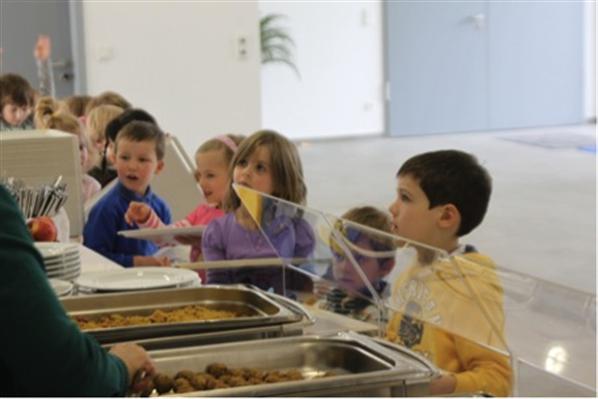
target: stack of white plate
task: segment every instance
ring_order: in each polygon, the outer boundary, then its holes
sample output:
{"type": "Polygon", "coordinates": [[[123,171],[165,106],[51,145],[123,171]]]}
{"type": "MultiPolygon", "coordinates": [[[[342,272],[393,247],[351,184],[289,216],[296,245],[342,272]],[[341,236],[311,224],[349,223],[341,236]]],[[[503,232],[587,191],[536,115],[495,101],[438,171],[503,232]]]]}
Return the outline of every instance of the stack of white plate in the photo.
{"type": "Polygon", "coordinates": [[[48,280],[48,281],[50,285],[55,292],[58,297],[60,297],[69,295],[72,291],[74,286],[73,284],[67,281],[52,278],[48,280]]]}
{"type": "Polygon", "coordinates": [[[44,261],[46,272],[49,278],[54,278],[64,280],[74,280],[80,275],[81,269],[81,263],[78,245],[69,243],[41,242],[36,242],[35,245],[40,252],[44,261]]]}
{"type": "Polygon", "coordinates": [[[182,269],[178,269],[170,267],[134,267],[120,270],[90,273],[87,273],[79,278],[74,282],[78,289],[78,293],[95,292],[112,292],[125,291],[148,290],[164,288],[178,288],[198,286],[201,284],[201,280],[197,273],[191,270],[182,269]]]}

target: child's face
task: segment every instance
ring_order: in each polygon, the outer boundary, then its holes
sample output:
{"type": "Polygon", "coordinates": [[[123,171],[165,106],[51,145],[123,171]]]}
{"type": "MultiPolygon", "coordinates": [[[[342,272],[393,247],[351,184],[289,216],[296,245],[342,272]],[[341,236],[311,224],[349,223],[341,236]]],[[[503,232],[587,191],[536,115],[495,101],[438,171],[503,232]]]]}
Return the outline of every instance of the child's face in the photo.
{"type": "Polygon", "coordinates": [[[273,192],[274,186],[271,168],[271,156],[269,148],[262,146],[258,146],[252,154],[247,159],[239,159],[233,170],[233,182],[263,193],[270,194],[273,192]]]}
{"type": "Polygon", "coordinates": [[[5,122],[12,126],[18,126],[22,124],[27,118],[31,112],[31,107],[27,106],[23,106],[17,105],[11,102],[8,102],[3,106],[2,111],[2,117],[5,122]]]}
{"type": "Polygon", "coordinates": [[[426,195],[421,188],[418,181],[409,175],[398,177],[397,199],[390,205],[389,209],[392,215],[392,229],[394,233],[404,238],[427,244],[434,245],[437,233],[436,222],[441,211],[440,207],[429,209],[429,201],[426,195]]]}
{"type": "Polygon", "coordinates": [[[159,173],[163,167],[163,161],[157,159],[155,143],[151,141],[146,141],[136,142],[123,138],[118,140],[116,147],[114,164],[120,181],[126,188],[140,195],[144,195],[154,175],[159,173]]]}
{"type": "Polygon", "coordinates": [[[105,137],[104,135],[96,131],[90,131],[90,140],[91,144],[95,150],[99,153],[101,153],[104,151],[106,142],[105,137]]]}
{"type": "Polygon", "coordinates": [[[89,155],[87,146],[85,144],[81,138],[79,138],[79,142],[80,158],[82,169],[85,173],[87,171],[88,165],[89,155]]]}
{"type": "MultiPolygon", "coordinates": [[[[333,274],[335,281],[343,287],[357,291],[363,288],[365,284],[349,258],[346,258],[344,253],[340,253],[334,252],[333,261],[333,274]]],[[[382,279],[387,273],[386,269],[380,266],[378,259],[355,252],[352,253],[355,260],[361,268],[370,283],[374,283],[382,279]]],[[[360,237],[354,244],[358,247],[368,250],[373,250],[367,237],[360,237]]]]}
{"type": "Polygon", "coordinates": [[[196,163],[197,167],[195,175],[196,179],[200,186],[208,203],[213,204],[220,205],[224,198],[225,193],[229,183],[228,172],[228,163],[225,161],[224,150],[212,150],[210,151],[197,153],[196,158],[196,163]]]}

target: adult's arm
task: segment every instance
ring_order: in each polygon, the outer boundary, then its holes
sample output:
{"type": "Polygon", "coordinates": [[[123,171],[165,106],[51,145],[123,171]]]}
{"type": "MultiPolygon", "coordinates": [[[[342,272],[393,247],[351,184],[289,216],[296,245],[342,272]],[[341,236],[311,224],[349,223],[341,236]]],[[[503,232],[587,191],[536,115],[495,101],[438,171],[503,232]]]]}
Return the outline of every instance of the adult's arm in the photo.
{"type": "Polygon", "coordinates": [[[112,396],[125,394],[129,381],[128,371],[123,361],[101,348],[94,339],[81,332],[73,321],[68,317],[50,286],[42,267],[43,260],[34,246],[21,214],[13,200],[5,189],[0,186],[0,269],[3,277],[0,281],[0,317],[2,321],[0,332],[0,396],[112,396]]]}

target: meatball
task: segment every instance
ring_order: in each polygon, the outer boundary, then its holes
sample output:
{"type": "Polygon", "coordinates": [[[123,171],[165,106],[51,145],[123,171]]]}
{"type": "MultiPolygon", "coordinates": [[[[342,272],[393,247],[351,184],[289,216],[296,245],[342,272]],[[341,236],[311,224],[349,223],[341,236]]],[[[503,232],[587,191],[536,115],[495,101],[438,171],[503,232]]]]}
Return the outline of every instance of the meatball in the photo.
{"type": "Polygon", "coordinates": [[[168,392],[173,388],[174,384],[174,380],[169,376],[165,374],[157,373],[159,374],[156,374],[153,381],[158,394],[163,394],[168,392]]]}
{"type": "Polygon", "coordinates": [[[185,378],[180,377],[182,378],[179,378],[175,379],[175,388],[174,386],[175,393],[183,393],[190,392],[194,391],[194,389],[190,382],[185,378]]]}
{"type": "Polygon", "coordinates": [[[197,373],[191,383],[192,385],[195,389],[199,390],[203,390],[207,389],[208,384],[208,380],[210,377],[213,378],[208,374],[202,373],[197,373]]]}
{"type": "Polygon", "coordinates": [[[175,376],[175,379],[183,378],[190,382],[194,379],[196,373],[190,370],[181,370],[183,371],[179,371],[175,376]]]}
{"type": "Polygon", "coordinates": [[[212,375],[217,378],[223,375],[228,374],[229,370],[228,370],[227,366],[221,363],[211,363],[213,364],[209,364],[206,368],[206,372],[212,375]]]}
{"type": "Polygon", "coordinates": [[[229,380],[228,381],[228,385],[231,387],[243,386],[248,385],[246,379],[240,376],[231,376],[229,380]]]}
{"type": "Polygon", "coordinates": [[[245,373],[244,369],[229,369],[229,374],[234,377],[241,377],[245,378],[245,373]]]}
{"type": "Polygon", "coordinates": [[[137,384],[136,387],[138,392],[141,397],[149,397],[152,393],[155,387],[152,379],[146,379],[137,384]]]}
{"type": "Polygon", "coordinates": [[[229,385],[224,382],[220,380],[215,380],[214,389],[220,389],[229,388],[229,385]]]}

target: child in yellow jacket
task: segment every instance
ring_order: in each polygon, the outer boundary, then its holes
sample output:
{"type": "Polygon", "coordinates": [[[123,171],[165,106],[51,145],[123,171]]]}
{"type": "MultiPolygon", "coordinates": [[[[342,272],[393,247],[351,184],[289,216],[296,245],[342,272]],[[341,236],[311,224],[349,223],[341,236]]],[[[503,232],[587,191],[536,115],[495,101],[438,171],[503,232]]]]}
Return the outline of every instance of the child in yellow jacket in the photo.
{"type": "Polygon", "coordinates": [[[433,252],[417,246],[417,259],[411,266],[401,273],[393,285],[390,303],[392,309],[398,309],[387,326],[387,338],[421,353],[443,370],[442,376],[431,382],[430,394],[445,394],[483,391],[496,396],[505,396],[511,393],[512,373],[509,358],[505,353],[503,295],[493,262],[487,257],[478,253],[473,247],[460,245],[459,237],[467,234],[480,224],[486,212],[491,192],[491,177],[472,155],[457,150],[445,150],[421,154],[411,158],[402,165],[397,175],[398,180],[397,199],[389,206],[393,219],[392,231],[401,237],[447,251],[451,257],[439,257],[433,252]]]}

